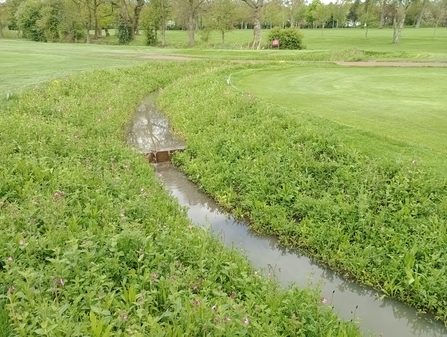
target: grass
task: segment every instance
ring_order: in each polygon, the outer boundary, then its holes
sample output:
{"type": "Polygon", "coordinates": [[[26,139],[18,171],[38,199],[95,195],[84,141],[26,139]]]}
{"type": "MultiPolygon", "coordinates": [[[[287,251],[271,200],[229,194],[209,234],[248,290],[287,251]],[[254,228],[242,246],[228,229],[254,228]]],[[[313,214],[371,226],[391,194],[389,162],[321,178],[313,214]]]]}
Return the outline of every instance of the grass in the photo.
{"type": "MultiPolygon", "coordinates": [[[[440,175],[410,160],[400,160],[392,151],[404,147],[410,152],[418,152],[418,148],[402,142],[389,149],[387,137],[367,135],[376,142],[368,145],[382,144],[392,156],[386,159],[360,151],[351,141],[354,137],[366,139],[362,132],[300,111],[300,102],[292,109],[263,101],[250,94],[241,92],[226,84],[227,75],[248,68],[244,65],[195,76],[178,82],[164,90],[160,101],[163,111],[168,113],[177,131],[187,139],[187,150],[176,157],[176,163],[194,181],[221,204],[238,216],[249,219],[253,228],[258,231],[278,236],[283,244],[305,250],[333,268],[381,291],[385,294],[403,301],[424,311],[433,312],[440,320],[447,321],[447,294],[443,286],[447,281],[445,271],[446,261],[440,254],[445,246],[447,222],[447,181],[444,174],[440,175]],[[345,133],[352,138],[346,141],[345,133]]],[[[256,70],[274,67],[276,63],[266,65],[251,65],[256,70]]],[[[329,73],[336,68],[322,66],[329,73]]],[[[302,87],[312,81],[302,81],[302,87]]],[[[437,153],[445,160],[445,153],[437,153]]]]}
{"type": "Polygon", "coordinates": [[[28,89],[37,84],[47,82],[54,79],[84,71],[88,71],[100,68],[107,68],[128,67],[147,62],[146,55],[161,53],[156,48],[144,47],[98,46],[100,45],[40,43],[21,40],[15,40],[1,39],[0,44],[1,53],[0,58],[0,103],[5,100],[7,91],[16,94],[28,89]]]}
{"type": "MultiPolygon", "coordinates": [[[[125,125],[135,107],[147,93],[184,77],[211,71],[216,64],[203,62],[176,63],[152,62],[144,66],[94,71],[52,81],[25,93],[0,110],[0,251],[2,298],[6,299],[11,327],[17,336],[109,336],[254,335],[286,335],[325,336],[330,335],[359,336],[357,327],[352,323],[340,322],[330,308],[322,304],[318,290],[281,289],[273,280],[261,277],[237,251],[225,248],[205,231],[191,226],[184,212],[174,200],[166,194],[144,158],[126,146],[123,140],[125,125]]],[[[5,311],[1,309],[0,326],[6,326],[5,311]]]]}
{"type": "MultiPolygon", "coordinates": [[[[391,139],[382,129],[361,131],[369,114],[359,114],[356,128],[344,126],[351,114],[336,115],[323,105],[316,109],[308,100],[306,109],[289,93],[276,105],[237,91],[225,83],[230,73],[279,67],[293,91],[306,89],[284,70],[293,71],[306,84],[312,82],[312,71],[319,76],[320,83],[335,96],[341,94],[333,84],[335,78],[369,102],[367,92],[384,98],[382,91],[366,86],[364,91],[352,87],[351,79],[364,85],[366,77],[384,89],[385,70],[350,69],[306,61],[365,60],[372,59],[447,60],[441,47],[445,30],[439,30],[440,41],[429,42],[429,30],[408,30],[408,45],[393,46],[386,41],[387,31],[371,31],[367,51],[357,49],[362,42],[357,29],[330,32],[306,31],[309,51],[252,51],[195,49],[159,49],[137,46],[38,44],[26,41],[0,40],[0,91],[24,92],[7,103],[0,96],[0,191],[2,235],[0,239],[2,286],[7,294],[12,327],[28,336],[34,330],[50,335],[68,331],[98,336],[110,328],[117,336],[131,331],[146,334],[149,328],[161,334],[189,331],[196,335],[201,325],[216,335],[244,331],[243,319],[250,317],[250,334],[272,332],[290,335],[288,328],[302,329],[304,335],[327,335],[338,319],[320,303],[317,292],[283,291],[264,280],[253,279],[250,267],[233,252],[229,252],[199,230],[192,230],[176,204],[164,194],[145,162],[123,145],[123,124],[139,100],[151,90],[169,84],[161,98],[178,131],[188,140],[188,150],[176,158],[177,164],[204,189],[237,215],[250,218],[254,229],[279,236],[284,244],[301,247],[335,268],[398,299],[433,313],[446,322],[444,243],[447,212],[446,182],[441,176],[433,176],[426,167],[439,167],[446,156],[431,134],[425,133],[423,146],[413,146],[414,139],[391,139]],[[220,61],[182,64],[155,62],[140,68],[148,54],[167,54],[195,55],[220,61]],[[221,59],[262,60],[267,65],[229,65],[221,59]],[[269,306],[279,325],[268,325],[271,320],[259,313],[259,302],[269,306]],[[208,309],[215,301],[223,309],[216,318],[208,309]],[[276,62],[285,60],[300,61],[300,69],[276,62]],[[289,310],[298,310],[305,323],[299,323],[289,310]],[[194,289],[203,276],[206,282],[198,294],[194,289]],[[238,318],[225,326],[226,314],[238,318]],[[149,325],[139,326],[141,312],[149,325]],[[232,291],[249,295],[232,299],[232,291]],[[361,142],[375,147],[353,148],[361,142]],[[144,257],[134,253],[144,246],[144,257]],[[199,270],[207,270],[209,280],[199,270]],[[174,270],[180,260],[179,273],[174,270]],[[417,157],[417,166],[410,162],[417,157]],[[318,330],[325,325],[329,331],[318,330]],[[376,155],[383,149],[383,157],[376,155]]],[[[436,90],[420,69],[411,76],[436,90]]],[[[250,32],[233,32],[235,41],[245,40],[250,32]]],[[[403,86],[406,70],[392,70],[403,86]]],[[[355,326],[340,324],[348,335],[356,335],[355,326]]],[[[9,324],[0,310],[0,328],[9,324]]],[[[274,87],[285,87],[279,77],[274,87]]],[[[441,74],[431,73],[431,77],[442,78],[441,74]]]]}
{"type": "MultiPolygon", "coordinates": [[[[447,128],[447,117],[444,112],[447,101],[444,90],[447,85],[447,76],[442,68],[344,67],[326,64],[318,66],[313,65],[269,67],[239,73],[233,76],[233,83],[239,88],[269,102],[290,108],[297,112],[297,119],[304,113],[324,118],[331,121],[354,128],[350,135],[357,134],[352,143],[358,150],[385,159],[390,157],[395,158],[405,152],[408,163],[414,160],[442,173],[447,170],[447,140],[444,133],[447,128]],[[358,138],[366,133],[378,136],[369,136],[369,140],[358,138]],[[396,150],[395,143],[402,145],[396,150]]],[[[340,137],[346,136],[346,128],[340,128],[340,137]]]]}

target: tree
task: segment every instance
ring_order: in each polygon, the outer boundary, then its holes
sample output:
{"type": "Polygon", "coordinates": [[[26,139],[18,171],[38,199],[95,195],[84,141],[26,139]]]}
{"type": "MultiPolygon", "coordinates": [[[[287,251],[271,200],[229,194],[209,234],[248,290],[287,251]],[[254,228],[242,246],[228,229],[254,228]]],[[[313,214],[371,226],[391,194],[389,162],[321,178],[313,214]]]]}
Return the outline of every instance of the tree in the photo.
{"type": "Polygon", "coordinates": [[[304,11],[305,9],[304,0],[285,0],[284,4],[288,12],[288,16],[290,21],[290,26],[292,27],[296,27],[298,22],[304,18],[304,11]]]}
{"type": "Polygon", "coordinates": [[[244,2],[252,9],[253,15],[253,24],[254,28],[253,33],[254,37],[253,38],[252,48],[254,49],[258,49],[259,50],[261,46],[261,10],[263,6],[264,2],[263,1],[265,0],[241,0],[244,2]]]}
{"type": "Polygon", "coordinates": [[[334,7],[333,16],[336,21],[336,28],[339,28],[340,24],[344,26],[346,24],[347,16],[349,9],[351,5],[350,0],[337,0],[334,5],[334,7]]]}
{"type": "Polygon", "coordinates": [[[235,19],[235,3],[231,0],[216,0],[211,4],[210,13],[211,17],[208,21],[208,24],[211,29],[219,31],[221,35],[222,43],[224,45],[225,36],[225,32],[229,31],[233,29],[236,22],[235,19]]]}
{"type": "Polygon", "coordinates": [[[357,26],[358,18],[359,20],[358,12],[358,8],[359,8],[361,3],[360,0],[355,0],[350,7],[347,17],[350,22],[351,20],[352,25],[355,27],[357,26]]]}
{"type": "MultiPolygon", "coordinates": [[[[138,31],[140,16],[141,11],[145,3],[145,0],[136,0],[132,1],[128,0],[120,0],[119,4],[113,3],[120,8],[119,20],[123,31],[127,30],[130,35],[130,40],[133,40],[138,31]]],[[[93,1],[91,0],[84,0],[87,1],[93,1]]]]}
{"type": "Polygon", "coordinates": [[[148,45],[156,45],[158,39],[157,34],[158,30],[161,30],[162,38],[162,47],[166,46],[166,24],[170,11],[171,5],[168,0],[152,0],[141,13],[143,26],[145,30],[146,36],[146,41],[148,45]]]}
{"type": "Polygon", "coordinates": [[[428,0],[422,0],[421,4],[420,4],[416,23],[415,28],[420,28],[420,26],[424,13],[429,2],[428,0]]]}
{"type": "Polygon", "coordinates": [[[307,24],[313,26],[311,27],[315,28],[316,19],[314,15],[315,13],[316,8],[321,4],[321,1],[319,0],[313,0],[312,3],[307,6],[306,13],[305,15],[307,24]]]}
{"type": "Polygon", "coordinates": [[[358,8],[359,16],[359,20],[364,28],[365,28],[365,39],[369,38],[368,37],[368,32],[370,25],[371,25],[377,22],[377,15],[374,0],[367,0],[358,8]]]}
{"type": "Polygon", "coordinates": [[[433,39],[435,36],[438,25],[442,22],[445,22],[447,19],[447,1],[445,0],[435,0],[435,1],[431,3],[430,9],[430,13],[432,18],[431,22],[432,21],[434,28],[433,35],[433,39]]]}
{"type": "Polygon", "coordinates": [[[38,21],[41,20],[41,13],[42,3],[37,0],[29,0],[21,3],[15,13],[15,15],[19,29],[23,32],[24,37],[37,42],[41,41],[45,41],[45,37],[42,30],[38,25],[38,21]]]}
{"type": "Polygon", "coordinates": [[[326,23],[331,17],[331,12],[329,6],[319,3],[316,7],[312,14],[314,18],[317,23],[321,24],[322,30],[322,35],[323,37],[324,28],[326,24],[326,23]]]}
{"type": "Polygon", "coordinates": [[[395,44],[399,43],[399,41],[401,36],[401,32],[403,28],[406,16],[408,10],[411,5],[411,0],[394,0],[393,3],[393,9],[394,13],[393,20],[393,36],[392,43],[395,44]]]}
{"type": "Polygon", "coordinates": [[[9,11],[7,7],[6,3],[0,3],[0,38],[3,38],[3,29],[6,25],[9,18],[9,11]]]}

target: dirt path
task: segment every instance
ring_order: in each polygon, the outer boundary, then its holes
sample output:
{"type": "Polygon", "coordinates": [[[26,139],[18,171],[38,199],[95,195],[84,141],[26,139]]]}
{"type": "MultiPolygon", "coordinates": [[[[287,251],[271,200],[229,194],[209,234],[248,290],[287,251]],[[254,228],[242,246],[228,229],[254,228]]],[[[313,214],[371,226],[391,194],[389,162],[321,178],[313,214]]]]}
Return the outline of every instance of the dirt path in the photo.
{"type": "Polygon", "coordinates": [[[149,54],[151,55],[147,55],[141,56],[146,59],[163,60],[169,60],[182,61],[186,61],[193,60],[194,58],[182,56],[165,55],[161,54],[149,54]]]}
{"type": "Polygon", "coordinates": [[[337,62],[338,65],[347,66],[356,66],[371,67],[375,66],[398,67],[447,67],[447,63],[439,62],[381,62],[372,61],[368,62],[337,62]]]}

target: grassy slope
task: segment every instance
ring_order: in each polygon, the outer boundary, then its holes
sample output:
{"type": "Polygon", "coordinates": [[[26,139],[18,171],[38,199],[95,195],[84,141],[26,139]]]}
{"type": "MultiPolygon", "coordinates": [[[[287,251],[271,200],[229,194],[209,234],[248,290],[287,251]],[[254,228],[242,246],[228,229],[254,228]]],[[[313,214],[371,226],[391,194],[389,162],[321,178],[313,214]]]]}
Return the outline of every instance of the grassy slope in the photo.
{"type": "MultiPolygon", "coordinates": [[[[291,108],[299,114],[304,113],[320,117],[355,128],[348,133],[352,139],[351,143],[361,151],[383,159],[400,157],[409,162],[414,160],[441,173],[447,171],[447,140],[444,133],[447,128],[447,117],[444,112],[447,101],[444,90],[447,85],[447,76],[442,68],[407,68],[379,67],[375,68],[341,67],[327,64],[318,66],[297,66],[268,67],[236,74],[231,78],[237,87],[269,102],[291,108]],[[363,139],[365,133],[374,135],[367,140],[363,139]]],[[[340,137],[347,138],[346,128],[340,128],[340,137]]]]}
{"type": "Polygon", "coordinates": [[[345,144],[342,127],[320,119],[258,100],[251,95],[238,92],[226,84],[227,74],[237,71],[238,67],[188,80],[188,84],[182,81],[164,91],[161,100],[162,107],[171,117],[177,130],[187,138],[187,152],[178,155],[177,162],[188,175],[221,203],[238,215],[251,219],[254,229],[279,236],[283,243],[304,248],[334,268],[347,272],[360,281],[380,289],[385,293],[422,309],[435,312],[439,318],[447,321],[446,265],[444,256],[447,222],[447,182],[444,176],[434,176],[408,161],[399,164],[392,158],[385,161],[362,154],[354,148],[345,144]]]}
{"type": "Polygon", "coordinates": [[[55,80],[47,85],[27,93],[0,112],[0,196],[1,206],[0,221],[2,234],[0,238],[1,288],[6,292],[12,325],[18,336],[33,336],[39,334],[51,336],[107,335],[120,336],[169,336],[208,334],[214,336],[244,334],[323,336],[331,332],[345,331],[349,337],[358,335],[355,327],[338,321],[329,308],[322,305],[318,293],[314,291],[282,290],[255,273],[238,253],[227,249],[199,229],[190,228],[188,221],[174,200],[167,196],[144,159],[126,146],[123,141],[124,124],[143,95],[182,76],[206,70],[204,63],[173,64],[154,62],[144,67],[86,73],[67,79],[55,80]]]}

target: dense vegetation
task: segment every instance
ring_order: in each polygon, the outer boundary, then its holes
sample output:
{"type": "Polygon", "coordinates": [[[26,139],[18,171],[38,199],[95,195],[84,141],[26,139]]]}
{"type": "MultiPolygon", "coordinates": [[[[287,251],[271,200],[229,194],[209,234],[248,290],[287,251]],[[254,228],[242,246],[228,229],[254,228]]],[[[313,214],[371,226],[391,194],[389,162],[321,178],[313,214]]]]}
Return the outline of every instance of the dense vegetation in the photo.
{"type": "MultiPolygon", "coordinates": [[[[343,128],[327,121],[301,113],[298,108],[289,109],[263,102],[252,95],[237,91],[226,83],[229,74],[240,68],[218,70],[179,81],[165,90],[161,98],[161,107],[171,118],[177,131],[187,139],[187,151],[176,156],[176,163],[202,188],[238,216],[248,218],[256,230],[278,236],[284,244],[301,248],[338,270],[418,308],[435,313],[441,319],[447,322],[447,280],[445,250],[447,227],[447,181],[444,175],[433,174],[409,161],[400,163],[395,159],[383,161],[374,156],[365,155],[353,146],[348,146],[337,129],[343,128]]],[[[273,65],[258,65],[251,68],[263,69],[273,65]]]]}
{"type": "MultiPolygon", "coordinates": [[[[126,146],[124,140],[124,126],[135,106],[147,93],[185,76],[212,71],[212,63],[167,63],[153,62],[149,65],[117,70],[103,70],[55,80],[13,99],[0,113],[0,302],[5,303],[14,335],[23,336],[161,336],[204,335],[211,336],[234,335],[358,336],[357,329],[354,325],[339,321],[315,290],[281,289],[271,280],[261,277],[237,252],[225,248],[206,232],[192,226],[176,202],[164,192],[144,158],[126,146]]],[[[6,335],[9,328],[4,308],[0,312],[0,335],[6,335]]]]}

